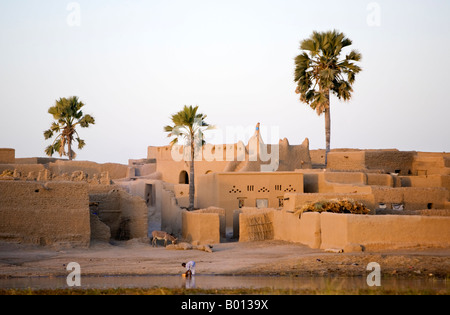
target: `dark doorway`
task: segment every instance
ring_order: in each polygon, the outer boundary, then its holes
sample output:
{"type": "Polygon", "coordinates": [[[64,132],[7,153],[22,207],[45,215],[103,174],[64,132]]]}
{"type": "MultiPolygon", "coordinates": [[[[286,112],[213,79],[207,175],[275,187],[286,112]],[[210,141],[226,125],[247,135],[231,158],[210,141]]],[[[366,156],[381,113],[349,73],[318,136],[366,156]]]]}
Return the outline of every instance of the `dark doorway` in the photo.
{"type": "Polygon", "coordinates": [[[117,230],[115,239],[118,240],[122,241],[129,240],[131,239],[129,223],[130,223],[130,219],[126,218],[127,219],[122,219],[122,221],[120,223],[118,230],[117,230]]]}
{"type": "Polygon", "coordinates": [[[154,196],[153,185],[151,184],[146,184],[145,187],[145,199],[148,207],[149,206],[153,206],[154,204],[154,196]]]}
{"type": "Polygon", "coordinates": [[[183,172],[182,170],[179,176],[179,184],[189,184],[189,176],[187,172],[183,170],[183,172]]]}

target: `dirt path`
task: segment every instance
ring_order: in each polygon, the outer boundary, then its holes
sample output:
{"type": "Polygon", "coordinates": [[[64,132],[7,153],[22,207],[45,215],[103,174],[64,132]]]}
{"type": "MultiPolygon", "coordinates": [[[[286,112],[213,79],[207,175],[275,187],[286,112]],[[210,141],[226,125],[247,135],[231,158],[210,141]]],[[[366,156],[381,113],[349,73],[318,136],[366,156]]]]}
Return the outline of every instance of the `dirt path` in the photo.
{"type": "Polygon", "coordinates": [[[214,245],[212,253],[196,250],[168,250],[163,247],[153,248],[148,244],[136,241],[130,241],[112,245],[104,243],[93,244],[89,249],[71,249],[59,250],[40,247],[0,243],[0,277],[64,276],[68,274],[65,266],[70,262],[80,263],[82,275],[139,275],[162,274],[179,274],[184,271],[180,263],[192,260],[197,261],[197,273],[226,275],[239,274],[282,275],[316,275],[365,276],[369,273],[365,268],[370,261],[380,263],[382,275],[409,277],[429,277],[450,278],[450,249],[422,249],[353,253],[329,253],[300,244],[278,241],[221,243],[214,245]]]}

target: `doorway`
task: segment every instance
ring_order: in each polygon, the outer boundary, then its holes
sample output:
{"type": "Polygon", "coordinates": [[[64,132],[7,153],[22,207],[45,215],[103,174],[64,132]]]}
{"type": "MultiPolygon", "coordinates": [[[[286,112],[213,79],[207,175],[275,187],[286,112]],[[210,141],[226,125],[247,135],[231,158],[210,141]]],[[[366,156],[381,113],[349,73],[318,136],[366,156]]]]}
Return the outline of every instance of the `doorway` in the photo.
{"type": "Polygon", "coordinates": [[[147,206],[153,206],[154,204],[154,192],[153,185],[151,184],[146,184],[145,187],[145,199],[147,206]]]}
{"type": "Polygon", "coordinates": [[[179,184],[189,184],[189,177],[188,173],[184,170],[180,172],[179,179],[179,184]]]}

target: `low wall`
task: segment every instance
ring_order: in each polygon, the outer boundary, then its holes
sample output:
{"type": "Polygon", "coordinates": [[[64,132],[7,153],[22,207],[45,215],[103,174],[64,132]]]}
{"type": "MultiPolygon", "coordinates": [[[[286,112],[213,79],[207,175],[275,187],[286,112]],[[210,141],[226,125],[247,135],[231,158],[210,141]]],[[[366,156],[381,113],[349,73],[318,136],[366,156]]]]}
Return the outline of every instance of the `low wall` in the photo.
{"type": "Polygon", "coordinates": [[[297,215],[283,211],[273,211],[274,239],[301,243],[307,245],[312,248],[319,248],[321,243],[320,214],[313,212],[307,212],[302,214],[301,218],[297,215]]]}
{"type": "Polygon", "coordinates": [[[269,240],[273,239],[301,243],[313,248],[328,249],[338,249],[347,252],[352,252],[364,250],[395,249],[421,246],[426,247],[450,247],[450,217],[446,216],[398,215],[363,215],[305,212],[300,218],[296,215],[283,211],[272,209],[244,209],[239,214],[239,241],[269,240]]]}
{"type": "Polygon", "coordinates": [[[324,213],[321,213],[320,217],[321,239],[321,249],[333,248],[344,249],[344,251],[351,251],[355,249],[355,245],[362,245],[366,249],[395,249],[421,246],[432,247],[446,247],[450,246],[450,217],[416,216],[388,215],[376,216],[324,213]]]}
{"type": "Polygon", "coordinates": [[[71,161],[59,160],[42,164],[40,163],[32,163],[34,159],[22,159],[21,163],[11,164],[4,164],[0,163],[0,174],[5,170],[9,170],[16,173],[15,178],[23,180],[32,180],[45,181],[49,180],[60,181],[64,181],[73,180],[74,174],[82,174],[82,180],[91,180],[107,174],[108,182],[112,179],[119,179],[127,177],[128,166],[120,164],[112,163],[99,164],[94,162],[86,161],[71,161]]]}
{"type": "Polygon", "coordinates": [[[182,236],[185,241],[190,242],[197,242],[200,244],[213,244],[220,243],[221,235],[220,230],[220,216],[222,216],[224,221],[224,214],[222,214],[211,212],[205,212],[201,211],[191,211],[193,212],[185,211],[182,212],[182,236]]]}
{"type": "Polygon", "coordinates": [[[53,163],[49,163],[48,166],[49,170],[54,174],[61,174],[66,173],[70,174],[78,171],[82,171],[91,177],[95,174],[99,174],[104,172],[108,172],[111,179],[117,179],[126,178],[128,170],[128,166],[126,165],[114,163],[107,163],[101,164],[89,161],[61,161],[61,160],[53,163]]]}
{"type": "Polygon", "coordinates": [[[45,167],[43,165],[37,164],[0,164],[0,175],[3,171],[8,170],[13,172],[15,171],[17,176],[29,180],[35,180],[39,177],[39,173],[41,173],[45,171],[45,167]]]}
{"type": "Polygon", "coordinates": [[[214,213],[219,215],[220,229],[220,237],[225,239],[226,237],[226,213],[225,209],[216,207],[207,207],[209,208],[192,211],[195,213],[201,213],[199,214],[206,213],[214,213]]]}
{"type": "Polygon", "coordinates": [[[448,209],[437,209],[415,210],[406,210],[400,211],[396,210],[384,209],[377,209],[376,214],[379,215],[409,215],[430,216],[446,216],[450,217],[450,208],[448,209]]]}
{"type": "Polygon", "coordinates": [[[49,182],[44,185],[40,183],[20,181],[0,181],[0,239],[31,244],[50,245],[59,245],[65,247],[88,247],[90,243],[90,218],[88,188],[87,183],[57,182],[49,182]]]}
{"type": "Polygon", "coordinates": [[[304,213],[299,219],[299,216],[284,211],[272,209],[261,209],[245,207],[234,213],[239,216],[239,224],[234,224],[234,229],[239,229],[239,241],[271,240],[274,239],[301,243],[309,246],[312,248],[320,248],[320,213],[304,213]]]}

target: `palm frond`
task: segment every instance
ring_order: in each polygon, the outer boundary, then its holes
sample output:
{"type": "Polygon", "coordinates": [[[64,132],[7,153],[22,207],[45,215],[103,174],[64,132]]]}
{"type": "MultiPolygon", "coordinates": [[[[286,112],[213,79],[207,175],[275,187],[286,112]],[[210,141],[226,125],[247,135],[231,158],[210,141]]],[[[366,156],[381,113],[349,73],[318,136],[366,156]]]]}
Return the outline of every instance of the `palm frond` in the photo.
{"type": "Polygon", "coordinates": [[[353,50],[347,55],[346,55],[345,59],[351,61],[361,61],[362,59],[362,55],[357,50],[353,50]]]}
{"type": "MultiPolygon", "coordinates": [[[[95,118],[88,114],[84,116],[79,120],[80,127],[85,128],[89,127],[89,125],[94,124],[95,124],[95,118]]],[[[81,111],[80,112],[81,114],[81,111]]]]}
{"type": "Polygon", "coordinates": [[[81,149],[79,150],[84,149],[82,148],[86,145],[85,141],[79,138],[76,138],[76,139],[78,143],[78,149],[81,149]]]}
{"type": "Polygon", "coordinates": [[[50,128],[49,130],[44,131],[44,136],[45,140],[49,139],[49,138],[53,137],[53,132],[50,128]]]}
{"type": "Polygon", "coordinates": [[[45,152],[47,156],[51,157],[54,153],[55,152],[54,147],[53,145],[50,145],[46,147],[45,152]]]}
{"type": "Polygon", "coordinates": [[[174,127],[170,126],[171,125],[167,125],[165,126],[164,127],[164,131],[167,132],[171,133],[172,132],[174,127]]]}

